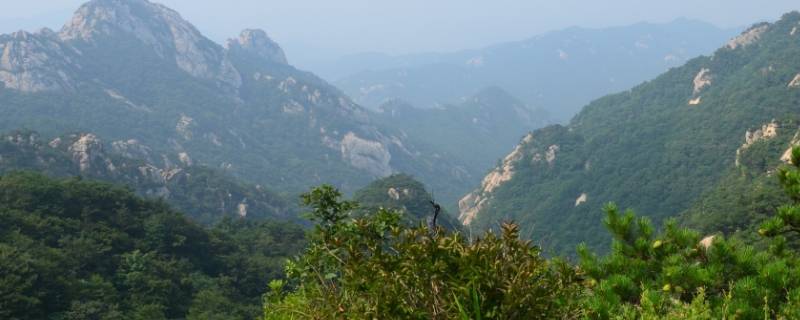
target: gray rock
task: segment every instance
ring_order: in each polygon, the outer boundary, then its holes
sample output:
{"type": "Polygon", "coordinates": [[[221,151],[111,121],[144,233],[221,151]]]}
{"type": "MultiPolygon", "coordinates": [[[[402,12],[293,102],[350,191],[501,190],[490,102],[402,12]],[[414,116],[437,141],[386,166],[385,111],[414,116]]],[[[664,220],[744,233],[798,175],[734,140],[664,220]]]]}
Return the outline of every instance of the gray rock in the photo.
{"type": "Polygon", "coordinates": [[[289,64],[283,50],[277,43],[270,39],[265,31],[257,29],[247,29],[242,31],[238,39],[229,39],[227,45],[228,50],[244,52],[253,55],[270,62],[282,64],[289,64]]]}

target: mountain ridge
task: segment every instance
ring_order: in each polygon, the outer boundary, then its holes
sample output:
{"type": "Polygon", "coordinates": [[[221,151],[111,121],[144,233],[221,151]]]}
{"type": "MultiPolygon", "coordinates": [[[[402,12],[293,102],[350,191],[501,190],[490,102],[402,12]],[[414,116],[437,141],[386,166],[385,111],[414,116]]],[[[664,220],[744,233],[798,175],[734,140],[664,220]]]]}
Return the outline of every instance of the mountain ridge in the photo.
{"type": "MultiPolygon", "coordinates": [[[[359,103],[372,108],[391,98],[401,98],[419,107],[433,107],[462,100],[481,88],[488,86],[500,86],[528,104],[545,109],[560,122],[565,122],[578,111],[580,107],[603,95],[622,91],[642,81],[649,79],[698,55],[711,52],[735,33],[731,30],[721,29],[708,24],[686,20],[678,20],[664,24],[641,23],[627,26],[594,29],[574,27],[547,33],[516,42],[510,42],[450,53],[391,58],[333,81],[359,103]]],[[[372,60],[358,57],[355,62],[372,60]]],[[[335,65],[349,65],[343,62],[335,65]]]]}
{"type": "Polygon", "coordinates": [[[315,184],[331,183],[350,193],[376,178],[399,172],[411,173],[432,184],[453,202],[465,188],[459,186],[469,175],[455,159],[434,159],[393,131],[376,125],[367,111],[322,79],[289,65],[284,53],[262,30],[246,30],[224,47],[208,39],[175,11],[146,0],[95,0],[84,4],[58,34],[48,31],[0,37],[0,82],[6,83],[0,90],[0,98],[7,102],[0,109],[10,116],[0,119],[0,130],[28,128],[50,135],[79,131],[92,132],[114,141],[135,139],[153,148],[154,153],[172,156],[185,153],[197,163],[210,167],[225,168],[232,174],[252,184],[277,185],[289,192],[298,193],[315,184]]]}
{"type": "Polygon", "coordinates": [[[789,84],[800,70],[800,62],[794,57],[800,50],[797,34],[790,32],[800,24],[800,12],[786,14],[776,23],[754,25],[710,56],[699,57],[622,93],[606,96],[588,105],[566,126],[558,125],[534,131],[485,178],[481,187],[463,198],[460,204],[461,219],[478,228],[493,227],[497,220],[513,219],[522,223],[525,234],[537,240],[546,239],[556,252],[569,252],[578,243],[584,241],[597,248],[601,212],[597,209],[607,202],[616,201],[623,207],[630,207],[658,222],[680,214],[724,176],[725,168],[736,165],[736,152],[752,132],[775,119],[791,119],[796,110],[800,93],[789,84]]]}

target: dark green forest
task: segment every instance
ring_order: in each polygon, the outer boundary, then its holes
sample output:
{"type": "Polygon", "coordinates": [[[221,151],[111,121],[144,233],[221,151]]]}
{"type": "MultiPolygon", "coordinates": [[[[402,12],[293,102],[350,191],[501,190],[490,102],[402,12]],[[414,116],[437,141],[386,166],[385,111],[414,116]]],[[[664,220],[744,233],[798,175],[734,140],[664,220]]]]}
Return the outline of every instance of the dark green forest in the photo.
{"type": "Polygon", "coordinates": [[[282,276],[284,260],[304,247],[304,230],[293,224],[226,219],[210,228],[194,223],[162,201],[142,199],[126,188],[76,178],[52,179],[35,173],[22,172],[7,174],[0,179],[0,319],[252,319],[259,314],[266,280],[282,276]]]}

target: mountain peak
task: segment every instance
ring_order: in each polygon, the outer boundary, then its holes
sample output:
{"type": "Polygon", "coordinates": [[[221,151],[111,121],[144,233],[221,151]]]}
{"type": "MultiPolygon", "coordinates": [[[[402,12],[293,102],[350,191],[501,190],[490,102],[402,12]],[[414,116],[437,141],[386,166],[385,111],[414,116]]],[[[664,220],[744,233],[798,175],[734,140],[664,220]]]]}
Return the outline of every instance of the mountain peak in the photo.
{"type": "Polygon", "coordinates": [[[224,49],[220,46],[202,35],[192,24],[182,18],[179,13],[162,5],[145,0],[93,0],[80,7],[69,22],[61,29],[60,36],[63,41],[93,44],[107,40],[120,41],[132,40],[137,41],[150,48],[161,58],[174,60],[178,67],[195,77],[219,82],[235,88],[241,86],[241,77],[231,62],[226,59],[224,49]]]}
{"type": "MultiPolygon", "coordinates": [[[[63,40],[73,40],[80,39],[88,42],[100,35],[111,35],[119,31],[123,31],[132,35],[148,44],[154,44],[170,30],[157,27],[162,27],[182,25],[194,29],[189,23],[183,20],[178,13],[164,6],[144,0],[92,0],[79,8],[68,23],[64,25],[60,33],[63,40]]],[[[191,31],[200,34],[195,29],[191,31]]]]}
{"type": "Polygon", "coordinates": [[[265,31],[258,29],[246,29],[242,31],[237,39],[229,39],[227,44],[228,50],[240,50],[275,63],[284,64],[288,64],[285,54],[281,47],[269,37],[265,31]]]}

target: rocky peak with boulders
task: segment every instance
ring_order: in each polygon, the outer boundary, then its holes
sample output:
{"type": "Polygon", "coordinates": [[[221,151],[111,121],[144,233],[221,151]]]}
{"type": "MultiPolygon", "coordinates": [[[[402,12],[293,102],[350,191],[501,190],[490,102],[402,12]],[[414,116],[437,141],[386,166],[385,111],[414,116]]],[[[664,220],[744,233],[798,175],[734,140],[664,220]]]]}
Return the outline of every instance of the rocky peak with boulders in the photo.
{"type": "Polygon", "coordinates": [[[233,52],[241,52],[272,63],[284,64],[288,64],[285,54],[281,47],[269,37],[265,31],[258,29],[246,29],[241,32],[240,36],[236,39],[229,39],[227,45],[227,49],[233,52]]]}

